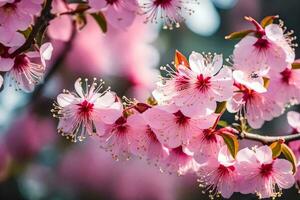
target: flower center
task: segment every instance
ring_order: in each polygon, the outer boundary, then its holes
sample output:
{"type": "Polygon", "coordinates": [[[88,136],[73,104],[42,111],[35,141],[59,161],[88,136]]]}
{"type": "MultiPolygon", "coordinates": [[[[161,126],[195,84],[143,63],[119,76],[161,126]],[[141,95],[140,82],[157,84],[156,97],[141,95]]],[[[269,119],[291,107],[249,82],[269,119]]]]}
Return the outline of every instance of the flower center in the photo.
{"type": "Polygon", "coordinates": [[[147,128],[146,133],[150,141],[154,142],[158,142],[158,140],[155,134],[149,126],[147,126],[147,128]]]}
{"type": "Polygon", "coordinates": [[[268,40],[261,38],[260,38],[255,42],[254,46],[260,51],[262,51],[268,49],[270,46],[270,42],[269,44],[268,40]]]}
{"type": "Polygon", "coordinates": [[[112,5],[118,3],[119,0],[106,0],[107,4],[112,5]]]}
{"type": "Polygon", "coordinates": [[[235,168],[234,166],[229,166],[227,167],[221,164],[220,164],[218,168],[218,173],[220,177],[228,174],[231,172],[232,172],[236,169],[235,168]]]}
{"type": "Polygon", "coordinates": [[[189,122],[190,118],[184,115],[183,114],[181,111],[177,111],[179,112],[173,113],[174,114],[176,118],[175,121],[176,119],[176,124],[178,124],[180,126],[186,126],[189,122]]]}
{"type": "Polygon", "coordinates": [[[184,76],[180,76],[176,77],[175,83],[175,87],[177,91],[184,90],[188,88],[189,86],[189,81],[190,79],[188,77],[184,76]]]}
{"type": "Polygon", "coordinates": [[[23,55],[19,55],[15,58],[14,63],[13,69],[18,70],[16,71],[21,72],[23,71],[27,68],[29,67],[30,61],[28,57],[26,55],[22,54],[23,55]]]}
{"type": "Polygon", "coordinates": [[[289,69],[287,68],[279,74],[281,74],[281,81],[284,83],[289,84],[289,82],[292,76],[292,71],[289,69]]]}
{"type": "Polygon", "coordinates": [[[204,137],[204,139],[209,143],[216,143],[217,141],[216,135],[215,132],[210,129],[206,129],[203,131],[204,137]]]}
{"type": "Polygon", "coordinates": [[[128,126],[126,125],[127,119],[125,117],[121,117],[115,122],[115,126],[114,129],[116,130],[116,134],[123,135],[127,133],[128,131],[128,126]]]}
{"type": "Polygon", "coordinates": [[[78,114],[84,118],[89,118],[91,113],[93,110],[94,104],[90,103],[86,100],[83,101],[83,102],[79,104],[78,113],[78,114]]]}
{"type": "Polygon", "coordinates": [[[157,6],[155,7],[159,7],[159,6],[163,8],[164,9],[165,9],[171,5],[172,1],[173,0],[155,0],[153,3],[153,5],[157,6]]]}
{"type": "Polygon", "coordinates": [[[260,172],[261,176],[265,177],[269,177],[272,173],[273,169],[273,163],[269,164],[262,164],[260,168],[260,172]]]}
{"type": "Polygon", "coordinates": [[[203,78],[205,77],[201,74],[197,76],[196,88],[201,92],[203,92],[201,93],[207,92],[211,85],[211,80],[210,82],[211,77],[209,77],[203,78]]]}

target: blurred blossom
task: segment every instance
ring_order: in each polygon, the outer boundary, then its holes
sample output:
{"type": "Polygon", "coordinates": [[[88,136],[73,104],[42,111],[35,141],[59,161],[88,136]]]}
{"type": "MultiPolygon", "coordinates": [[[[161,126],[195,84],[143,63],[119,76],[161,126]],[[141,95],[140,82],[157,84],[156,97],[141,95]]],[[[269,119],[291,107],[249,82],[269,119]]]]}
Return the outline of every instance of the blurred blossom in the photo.
{"type": "Polygon", "coordinates": [[[4,180],[7,176],[8,174],[11,161],[11,158],[8,152],[7,148],[5,144],[3,144],[3,138],[0,138],[0,182],[4,180]]]}
{"type": "Polygon", "coordinates": [[[23,161],[30,158],[36,154],[43,148],[48,144],[52,143],[56,137],[56,131],[54,125],[49,119],[41,119],[34,115],[26,113],[14,122],[14,125],[10,128],[5,137],[5,141],[7,145],[9,151],[14,159],[23,161]]]}
{"type": "Polygon", "coordinates": [[[193,6],[193,9],[197,11],[191,15],[186,17],[186,23],[187,27],[195,33],[201,35],[205,36],[209,36],[215,33],[219,27],[220,25],[220,17],[216,9],[211,1],[212,0],[203,0],[198,4],[193,6]]]}

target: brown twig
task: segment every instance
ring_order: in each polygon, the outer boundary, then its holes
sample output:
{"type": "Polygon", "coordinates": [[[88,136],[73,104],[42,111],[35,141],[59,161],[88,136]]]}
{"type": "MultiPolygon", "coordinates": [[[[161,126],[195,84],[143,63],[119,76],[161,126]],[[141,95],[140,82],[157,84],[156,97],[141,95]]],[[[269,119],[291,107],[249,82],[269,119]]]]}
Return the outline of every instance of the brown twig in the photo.
{"type": "Polygon", "coordinates": [[[260,142],[264,144],[269,144],[276,141],[283,140],[285,142],[289,142],[297,140],[300,140],[300,133],[292,134],[293,135],[277,136],[264,136],[252,133],[246,132],[241,132],[243,133],[238,133],[238,136],[242,139],[246,139],[254,141],[256,141],[260,142]]]}

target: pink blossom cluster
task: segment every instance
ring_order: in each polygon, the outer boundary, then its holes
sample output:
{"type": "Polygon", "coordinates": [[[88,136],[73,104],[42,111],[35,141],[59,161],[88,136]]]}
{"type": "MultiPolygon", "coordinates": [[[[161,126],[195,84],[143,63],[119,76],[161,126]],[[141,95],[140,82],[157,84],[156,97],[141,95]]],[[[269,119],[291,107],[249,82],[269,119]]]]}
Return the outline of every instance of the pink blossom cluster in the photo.
{"type": "MultiPolygon", "coordinates": [[[[16,54],[16,50],[20,48],[25,43],[26,37],[25,33],[30,31],[34,21],[34,17],[38,16],[42,8],[43,1],[39,0],[4,0],[0,2],[0,71],[6,73],[6,81],[8,85],[15,85],[15,89],[20,89],[26,92],[31,92],[34,88],[35,85],[41,81],[45,71],[45,60],[50,60],[52,49],[51,43],[44,43],[41,47],[35,46],[33,49],[16,54]]],[[[0,78],[0,88],[4,81],[2,76],[0,78]]]]}
{"type": "MultiPolygon", "coordinates": [[[[295,55],[292,43],[293,39],[280,24],[270,23],[264,26],[260,24],[250,17],[246,19],[255,25],[255,29],[248,32],[235,47],[231,61],[228,66],[223,65],[222,55],[218,54],[192,52],[187,60],[180,52],[176,52],[174,67],[168,65],[161,68],[163,75],[146,104],[125,98],[123,102],[110,88],[104,88],[104,82],[95,80],[91,83],[86,79],[79,78],[75,83],[75,92],[65,90],[59,94],[52,110],[54,117],[59,118],[58,131],[63,135],[75,142],[81,141],[89,135],[99,141],[101,147],[117,160],[126,160],[132,157],[138,157],[157,167],[163,172],[173,173],[181,175],[191,172],[197,174],[201,187],[205,188],[211,198],[219,195],[229,199],[234,192],[245,194],[255,193],[261,198],[277,197],[281,195],[283,189],[288,189],[295,184],[295,171],[293,163],[274,155],[274,147],[265,145],[260,147],[244,148],[233,153],[232,146],[226,138],[230,137],[236,138],[239,131],[246,131],[249,127],[260,128],[264,122],[282,114],[286,106],[292,104],[298,104],[299,85],[295,65],[295,55]],[[226,107],[229,112],[237,113],[237,119],[241,122],[240,126],[220,128],[219,122],[226,107]]],[[[289,113],[289,120],[292,127],[299,128],[299,114],[289,113]]]]}

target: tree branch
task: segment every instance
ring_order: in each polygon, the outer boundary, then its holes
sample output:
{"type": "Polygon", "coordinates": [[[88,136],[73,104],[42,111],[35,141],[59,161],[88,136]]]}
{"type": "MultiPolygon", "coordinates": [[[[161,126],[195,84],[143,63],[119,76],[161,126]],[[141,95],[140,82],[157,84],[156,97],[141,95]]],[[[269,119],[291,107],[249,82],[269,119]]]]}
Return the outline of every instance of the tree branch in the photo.
{"type": "Polygon", "coordinates": [[[276,141],[283,140],[285,142],[289,142],[297,140],[300,140],[300,133],[292,134],[293,135],[279,136],[264,136],[252,133],[244,132],[240,132],[242,133],[238,133],[238,136],[242,139],[246,139],[254,141],[256,141],[260,142],[264,144],[269,144],[276,141]]]}
{"type": "Polygon", "coordinates": [[[50,21],[55,18],[55,14],[54,16],[51,12],[52,6],[52,1],[54,0],[46,0],[46,2],[41,12],[41,14],[38,18],[32,30],[24,44],[13,52],[13,53],[9,56],[13,58],[14,57],[31,48],[32,44],[34,44],[34,41],[37,35],[43,30],[45,30],[48,25],[49,21],[50,21]]]}
{"type": "Polygon", "coordinates": [[[76,23],[77,22],[73,21],[72,32],[71,36],[68,42],[66,42],[63,49],[62,49],[60,54],[55,61],[45,77],[43,83],[37,86],[37,87],[34,91],[31,97],[31,100],[32,100],[36,99],[42,92],[46,84],[51,78],[59,68],[65,59],[67,55],[70,51],[77,32],[76,27],[76,23]]]}

